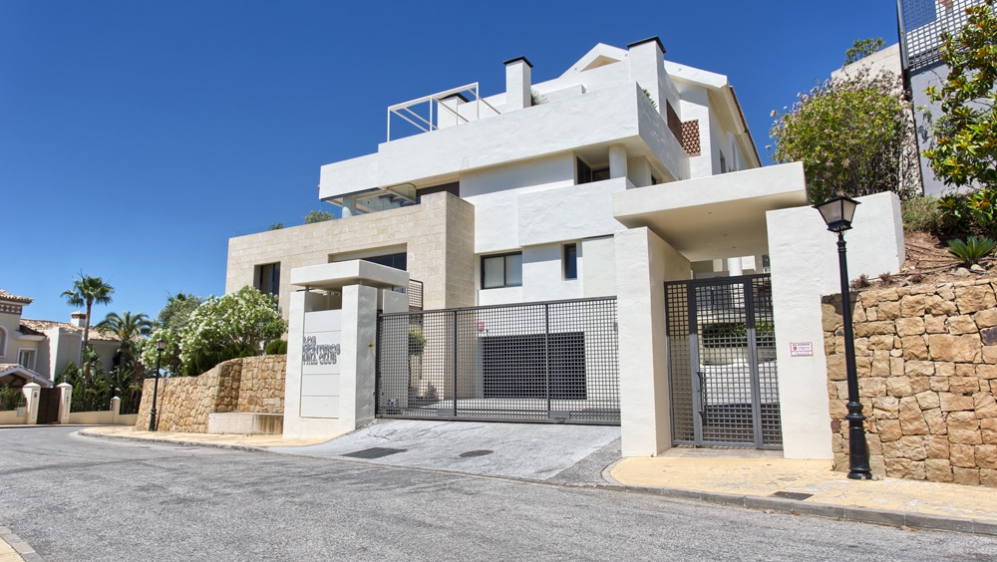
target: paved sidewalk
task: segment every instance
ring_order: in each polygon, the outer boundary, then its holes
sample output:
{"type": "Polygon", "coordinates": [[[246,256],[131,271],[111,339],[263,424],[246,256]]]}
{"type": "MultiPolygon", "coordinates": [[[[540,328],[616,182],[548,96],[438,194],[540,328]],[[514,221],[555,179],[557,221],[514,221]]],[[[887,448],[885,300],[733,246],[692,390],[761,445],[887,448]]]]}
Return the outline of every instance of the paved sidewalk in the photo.
{"type": "Polygon", "coordinates": [[[11,532],[9,528],[0,525],[0,562],[44,562],[44,559],[39,555],[26,543],[17,536],[11,532]]]}
{"type": "Polygon", "coordinates": [[[81,430],[79,434],[96,437],[120,438],[186,445],[198,445],[247,450],[260,449],[271,447],[297,447],[313,445],[324,443],[328,439],[285,439],[279,435],[229,435],[173,432],[160,431],[154,432],[139,430],[133,426],[96,426],[81,430]]]}
{"type": "Polygon", "coordinates": [[[865,481],[849,480],[844,472],[833,472],[831,461],[808,461],[785,459],[775,455],[755,458],[733,457],[738,451],[691,451],[687,449],[672,449],[667,455],[654,458],[628,458],[617,463],[603,474],[623,487],[676,497],[691,497],[719,503],[733,503],[753,507],[795,511],[808,514],[910,526],[966,531],[997,535],[997,489],[891,478],[865,481]]]}

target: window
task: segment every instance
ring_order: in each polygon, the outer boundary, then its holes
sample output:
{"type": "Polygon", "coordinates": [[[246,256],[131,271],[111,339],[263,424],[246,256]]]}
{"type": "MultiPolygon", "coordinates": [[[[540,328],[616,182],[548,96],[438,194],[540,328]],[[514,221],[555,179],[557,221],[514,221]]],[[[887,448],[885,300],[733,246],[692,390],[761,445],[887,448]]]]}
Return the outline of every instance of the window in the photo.
{"type": "Polygon", "coordinates": [[[261,293],[269,295],[279,295],[280,263],[274,263],[272,264],[260,265],[256,267],[254,285],[261,293]]]}
{"type": "Polygon", "coordinates": [[[724,152],[720,152],[720,174],[727,173],[727,165],[725,157],[723,153],[724,152]]]}
{"type": "Polygon", "coordinates": [[[35,350],[31,349],[23,349],[18,351],[18,364],[24,368],[34,370],[35,364],[35,350]]]}
{"type": "Polygon", "coordinates": [[[577,279],[577,244],[568,244],[564,246],[564,279],[577,279]]]}
{"type": "Polygon", "coordinates": [[[481,268],[482,274],[482,289],[522,286],[522,253],[517,253],[500,255],[482,256],[481,268]]]}
{"type": "Polygon", "coordinates": [[[0,357],[5,356],[6,352],[7,337],[5,329],[2,327],[0,327],[0,357]]]}
{"type": "Polygon", "coordinates": [[[579,158],[576,158],[577,176],[577,184],[581,184],[607,180],[610,179],[610,170],[608,166],[600,168],[593,169],[587,164],[579,158]]]}
{"type": "Polygon", "coordinates": [[[402,270],[407,270],[407,255],[406,251],[401,253],[371,257],[360,258],[366,261],[402,270]]]}

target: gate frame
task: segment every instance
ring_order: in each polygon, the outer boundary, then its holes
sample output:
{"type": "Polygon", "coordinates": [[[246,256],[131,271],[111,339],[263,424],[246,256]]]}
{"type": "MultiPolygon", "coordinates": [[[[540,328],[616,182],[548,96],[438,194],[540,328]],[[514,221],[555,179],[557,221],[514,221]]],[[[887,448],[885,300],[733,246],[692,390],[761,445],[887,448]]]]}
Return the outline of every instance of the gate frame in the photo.
{"type": "Polygon", "coordinates": [[[753,285],[754,279],[769,279],[771,287],[771,273],[667,281],[662,285],[665,301],[665,332],[668,366],[668,383],[670,399],[671,433],[671,446],[756,448],[766,450],[783,450],[781,420],[778,426],[780,438],[780,444],[765,444],[762,423],[761,383],[758,362],[755,307],[753,285]],[[707,286],[739,286],[743,292],[745,321],[747,334],[748,361],[750,377],[753,443],[740,443],[705,441],[703,433],[704,418],[706,411],[703,402],[705,375],[701,372],[700,350],[696,288],[707,286]],[[687,306],[685,314],[689,330],[689,362],[692,393],[694,438],[692,442],[676,439],[676,430],[673,385],[674,374],[671,367],[672,349],[669,332],[669,286],[684,286],[687,306]]]}
{"type": "MultiPolygon", "coordinates": [[[[617,295],[603,296],[544,301],[537,301],[429,310],[411,310],[404,312],[378,313],[377,318],[375,365],[375,389],[374,393],[375,417],[387,419],[412,419],[432,421],[462,421],[508,423],[590,425],[621,426],[620,397],[620,380],[618,320],[619,309],[617,295]],[[503,309],[529,306],[544,306],[544,329],[545,395],[547,417],[534,419],[500,418],[481,416],[459,416],[460,405],[456,390],[458,383],[458,347],[455,343],[452,351],[454,396],[450,415],[445,417],[425,417],[385,414],[387,407],[381,404],[381,394],[383,374],[382,369],[381,342],[383,319],[393,317],[438,314],[453,314],[451,336],[456,343],[458,337],[458,315],[462,312],[503,309]],[[614,326],[616,361],[616,419],[611,421],[591,420],[571,420],[570,416],[550,416],[553,411],[550,387],[550,305],[613,301],[614,326]]],[[[436,412],[444,412],[447,408],[438,408],[436,412]]]]}

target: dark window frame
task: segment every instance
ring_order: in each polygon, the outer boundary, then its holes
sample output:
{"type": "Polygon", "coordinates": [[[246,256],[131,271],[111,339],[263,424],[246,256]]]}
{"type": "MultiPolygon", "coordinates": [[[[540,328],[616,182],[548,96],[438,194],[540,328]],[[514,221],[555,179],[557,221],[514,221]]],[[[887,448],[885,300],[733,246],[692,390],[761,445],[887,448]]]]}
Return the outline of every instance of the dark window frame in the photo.
{"type": "Polygon", "coordinates": [[[564,244],[562,253],[563,269],[564,280],[577,280],[578,276],[577,267],[577,243],[564,244]]]}
{"type": "Polygon", "coordinates": [[[254,287],[263,294],[272,295],[279,295],[280,285],[280,270],[281,262],[271,262],[273,263],[259,264],[254,267],[254,287]],[[264,290],[264,273],[268,268],[270,268],[270,290],[264,290]],[[273,274],[276,270],[276,275],[273,274]]]}
{"type": "Polygon", "coordinates": [[[505,258],[512,256],[522,256],[522,251],[510,252],[495,254],[482,255],[480,262],[480,284],[481,290],[485,290],[514,287],[522,287],[522,257],[520,260],[520,282],[517,284],[510,284],[508,281],[508,272],[506,269],[506,262],[505,258]],[[496,259],[502,257],[503,273],[503,284],[499,286],[485,287],[485,261],[489,259],[496,259]]]}

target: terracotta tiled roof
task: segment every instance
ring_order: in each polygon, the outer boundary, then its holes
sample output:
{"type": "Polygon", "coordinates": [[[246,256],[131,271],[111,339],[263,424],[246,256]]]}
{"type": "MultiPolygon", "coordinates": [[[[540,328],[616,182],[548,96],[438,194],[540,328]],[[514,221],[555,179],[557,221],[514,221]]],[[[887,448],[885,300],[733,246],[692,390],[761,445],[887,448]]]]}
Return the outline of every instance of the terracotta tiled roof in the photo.
{"type": "MultiPolygon", "coordinates": [[[[84,329],[82,326],[75,326],[69,323],[29,319],[21,318],[21,325],[39,332],[57,327],[70,332],[74,332],[78,333],[82,336],[84,329]]],[[[120,341],[118,337],[110,333],[102,332],[91,326],[89,336],[90,340],[101,341],[120,341]]]]}
{"type": "Polygon", "coordinates": [[[33,299],[25,297],[15,295],[4,290],[0,288],[0,300],[4,300],[24,304],[29,304],[33,302],[33,299]]]}

